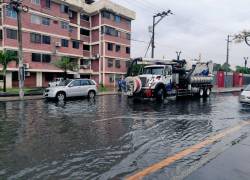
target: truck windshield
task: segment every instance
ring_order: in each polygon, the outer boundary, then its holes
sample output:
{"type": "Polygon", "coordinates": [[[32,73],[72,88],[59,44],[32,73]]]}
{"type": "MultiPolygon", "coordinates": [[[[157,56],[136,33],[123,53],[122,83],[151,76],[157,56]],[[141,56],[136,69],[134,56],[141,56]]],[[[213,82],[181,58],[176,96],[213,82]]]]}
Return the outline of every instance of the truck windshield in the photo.
{"type": "Polygon", "coordinates": [[[143,74],[148,74],[159,75],[163,75],[164,69],[163,67],[147,67],[143,69],[143,74]]]}
{"type": "Polygon", "coordinates": [[[72,81],[70,80],[62,80],[59,84],[58,86],[66,86],[72,81]]]}

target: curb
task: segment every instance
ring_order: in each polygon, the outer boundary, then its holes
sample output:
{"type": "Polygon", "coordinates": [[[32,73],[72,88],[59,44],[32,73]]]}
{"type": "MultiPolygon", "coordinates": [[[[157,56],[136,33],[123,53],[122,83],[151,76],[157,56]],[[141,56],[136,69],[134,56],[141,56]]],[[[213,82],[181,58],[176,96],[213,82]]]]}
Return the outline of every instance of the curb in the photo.
{"type": "MultiPolygon", "coordinates": [[[[20,101],[19,96],[17,95],[11,94],[13,95],[0,96],[0,102],[16,101],[20,101]]],[[[44,95],[39,94],[35,94],[29,95],[26,94],[24,97],[24,101],[29,100],[37,100],[46,99],[42,96],[44,95]]],[[[106,92],[104,93],[98,93],[97,96],[113,95],[117,95],[121,93],[117,92],[106,92]]]]}

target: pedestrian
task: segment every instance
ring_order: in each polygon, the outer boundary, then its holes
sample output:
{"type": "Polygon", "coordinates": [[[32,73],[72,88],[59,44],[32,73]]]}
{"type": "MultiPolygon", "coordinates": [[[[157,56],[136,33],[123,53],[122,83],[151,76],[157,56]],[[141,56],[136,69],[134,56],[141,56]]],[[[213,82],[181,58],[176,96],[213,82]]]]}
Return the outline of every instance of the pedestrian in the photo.
{"type": "Polygon", "coordinates": [[[121,92],[122,90],[122,80],[123,79],[119,78],[118,83],[118,92],[121,92]]]}

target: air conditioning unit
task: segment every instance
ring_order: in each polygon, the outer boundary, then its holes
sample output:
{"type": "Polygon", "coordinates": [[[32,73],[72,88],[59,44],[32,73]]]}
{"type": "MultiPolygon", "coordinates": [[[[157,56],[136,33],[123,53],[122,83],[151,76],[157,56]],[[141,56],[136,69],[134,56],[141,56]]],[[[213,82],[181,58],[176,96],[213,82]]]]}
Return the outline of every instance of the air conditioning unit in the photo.
{"type": "Polygon", "coordinates": [[[25,72],[25,76],[28,77],[31,75],[30,72],[25,72]]]}
{"type": "Polygon", "coordinates": [[[61,42],[55,42],[55,46],[57,47],[61,47],[61,42]]]}
{"type": "Polygon", "coordinates": [[[25,69],[29,69],[29,63],[24,63],[23,65],[25,69]]]}

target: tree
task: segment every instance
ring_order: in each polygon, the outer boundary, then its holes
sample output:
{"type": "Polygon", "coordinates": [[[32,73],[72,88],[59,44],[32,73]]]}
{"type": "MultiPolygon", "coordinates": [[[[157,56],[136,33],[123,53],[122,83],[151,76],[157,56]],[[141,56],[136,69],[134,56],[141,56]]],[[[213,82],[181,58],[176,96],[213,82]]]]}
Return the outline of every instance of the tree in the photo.
{"type": "Polygon", "coordinates": [[[247,31],[245,30],[241,32],[238,34],[234,35],[234,40],[236,43],[240,43],[245,42],[249,47],[250,45],[249,39],[250,35],[250,31],[247,31]]]}
{"type": "Polygon", "coordinates": [[[213,71],[221,71],[222,69],[222,68],[221,64],[214,63],[213,67],[213,71]]]}
{"type": "Polygon", "coordinates": [[[246,67],[236,66],[236,72],[246,74],[250,74],[250,69],[246,67]]]}
{"type": "Polygon", "coordinates": [[[18,60],[17,62],[18,59],[16,53],[12,51],[0,51],[0,63],[2,66],[3,82],[4,82],[3,91],[6,92],[6,75],[8,64],[12,61],[16,61],[16,64],[18,64],[18,60]]]}
{"type": "Polygon", "coordinates": [[[225,62],[222,66],[221,69],[223,71],[227,72],[231,72],[232,71],[230,67],[230,64],[229,64],[225,62]]]}
{"type": "Polygon", "coordinates": [[[77,71],[79,68],[76,60],[71,59],[68,57],[62,57],[61,59],[56,61],[54,64],[54,65],[60,69],[62,69],[64,72],[64,79],[68,78],[67,77],[67,72],[70,71],[77,71]]]}

